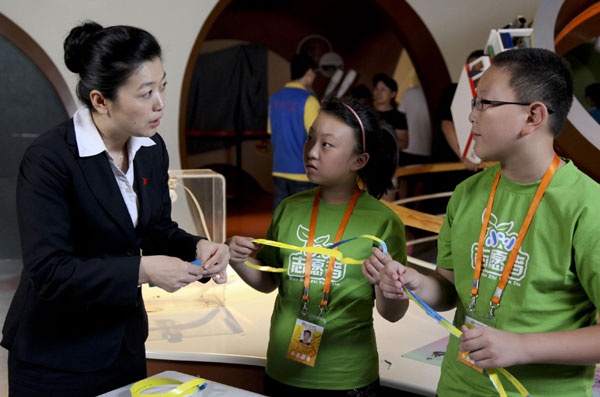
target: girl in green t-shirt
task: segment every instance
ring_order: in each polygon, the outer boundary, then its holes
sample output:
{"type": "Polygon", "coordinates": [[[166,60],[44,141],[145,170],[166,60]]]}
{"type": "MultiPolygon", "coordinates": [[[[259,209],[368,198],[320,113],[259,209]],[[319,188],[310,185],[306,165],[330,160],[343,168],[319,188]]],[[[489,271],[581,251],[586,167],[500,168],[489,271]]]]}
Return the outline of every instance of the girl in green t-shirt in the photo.
{"type": "MultiPolygon", "coordinates": [[[[265,394],[270,395],[298,395],[302,394],[336,396],[376,396],[379,388],[378,360],[373,323],[373,307],[375,302],[380,315],[391,321],[398,321],[406,311],[408,302],[386,299],[377,285],[379,280],[379,269],[369,262],[360,266],[342,263],[334,258],[255,244],[250,237],[235,236],[229,240],[232,266],[244,281],[257,290],[267,293],[279,288],[271,321],[265,380],[265,394]],[[283,268],[281,272],[263,272],[245,265],[246,260],[252,265],[283,268]]],[[[374,112],[352,99],[333,99],[324,105],[309,131],[304,150],[304,162],[309,180],[319,186],[285,199],[276,210],[265,238],[297,246],[330,246],[336,242],[366,234],[378,237],[386,242],[392,257],[405,264],[406,258],[404,226],[395,213],[378,200],[388,187],[396,169],[397,151],[394,135],[380,128],[374,112]],[[365,186],[368,192],[361,191],[359,186],[365,186]]],[[[369,239],[358,239],[338,247],[345,257],[367,259],[376,243],[369,239]]]]}

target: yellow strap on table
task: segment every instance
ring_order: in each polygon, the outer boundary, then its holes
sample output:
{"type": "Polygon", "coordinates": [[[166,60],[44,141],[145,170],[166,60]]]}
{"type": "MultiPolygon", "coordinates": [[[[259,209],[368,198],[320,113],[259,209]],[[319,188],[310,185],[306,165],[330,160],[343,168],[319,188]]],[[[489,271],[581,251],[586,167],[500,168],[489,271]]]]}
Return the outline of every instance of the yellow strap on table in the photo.
{"type": "Polygon", "coordinates": [[[186,396],[197,392],[199,387],[207,381],[202,378],[196,378],[187,382],[184,382],[173,379],[167,378],[152,377],[137,382],[132,385],[130,389],[132,397],[165,397],[186,396]],[[175,388],[167,392],[159,394],[148,394],[143,392],[154,387],[162,386],[165,385],[180,385],[175,388]]]}

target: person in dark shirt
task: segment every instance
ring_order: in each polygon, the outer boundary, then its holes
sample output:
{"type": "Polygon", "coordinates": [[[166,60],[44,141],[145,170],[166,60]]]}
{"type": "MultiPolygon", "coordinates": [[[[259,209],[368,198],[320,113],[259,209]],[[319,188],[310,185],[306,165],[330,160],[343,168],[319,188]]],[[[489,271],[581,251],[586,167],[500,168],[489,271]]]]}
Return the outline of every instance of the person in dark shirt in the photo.
{"type": "Polygon", "coordinates": [[[384,73],[377,73],[373,78],[373,84],[374,88],[373,97],[373,106],[378,113],[382,120],[392,126],[396,133],[398,148],[403,149],[408,146],[408,130],[407,121],[405,115],[397,110],[397,105],[395,99],[397,92],[397,83],[390,77],[384,73]]]}

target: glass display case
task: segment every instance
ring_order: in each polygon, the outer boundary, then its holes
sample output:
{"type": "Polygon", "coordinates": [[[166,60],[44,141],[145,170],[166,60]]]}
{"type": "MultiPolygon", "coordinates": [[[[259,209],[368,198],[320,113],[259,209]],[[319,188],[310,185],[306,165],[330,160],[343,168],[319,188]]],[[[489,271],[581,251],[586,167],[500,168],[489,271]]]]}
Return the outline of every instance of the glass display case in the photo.
{"type": "Polygon", "coordinates": [[[210,240],[222,244],[226,238],[226,213],[225,190],[225,178],[220,174],[208,169],[191,169],[189,170],[169,170],[169,186],[172,205],[172,219],[178,223],[181,228],[193,234],[205,237],[210,240]]]}

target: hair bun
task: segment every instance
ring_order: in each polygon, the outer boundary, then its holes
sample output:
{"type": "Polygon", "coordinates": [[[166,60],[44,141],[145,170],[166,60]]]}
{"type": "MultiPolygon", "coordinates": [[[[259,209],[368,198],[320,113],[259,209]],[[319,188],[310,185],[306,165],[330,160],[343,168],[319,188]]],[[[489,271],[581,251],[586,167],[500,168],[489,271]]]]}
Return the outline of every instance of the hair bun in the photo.
{"type": "Polygon", "coordinates": [[[83,66],[82,49],[89,38],[97,32],[103,29],[103,27],[97,23],[90,21],[72,29],[64,42],[64,60],[66,65],[69,70],[75,73],[80,73],[83,66]]]}

